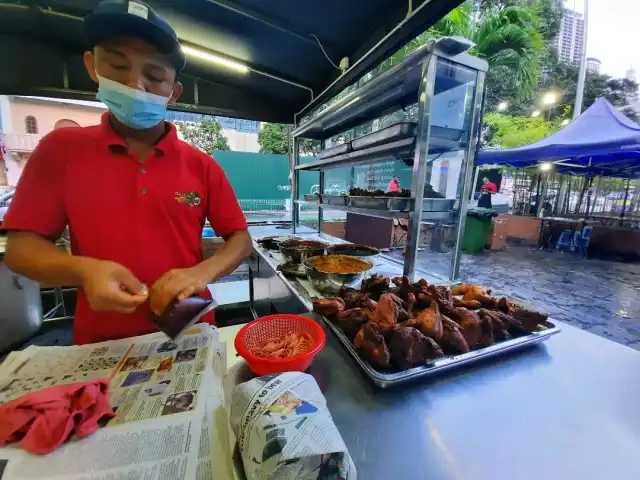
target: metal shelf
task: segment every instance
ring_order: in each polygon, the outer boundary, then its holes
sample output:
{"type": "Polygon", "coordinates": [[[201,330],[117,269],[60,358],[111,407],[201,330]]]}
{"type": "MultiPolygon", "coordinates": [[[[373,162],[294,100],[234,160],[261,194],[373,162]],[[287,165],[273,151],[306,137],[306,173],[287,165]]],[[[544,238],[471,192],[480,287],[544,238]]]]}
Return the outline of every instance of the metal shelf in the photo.
{"type": "Polygon", "coordinates": [[[414,153],[415,138],[406,138],[397,141],[347,153],[326,159],[299,165],[294,168],[297,170],[304,170],[308,171],[349,166],[366,163],[372,163],[378,161],[386,161],[392,159],[412,158],[414,153]]]}
{"type": "MultiPolygon", "coordinates": [[[[423,75],[423,60],[431,54],[478,71],[486,72],[488,68],[487,62],[467,53],[451,54],[437,41],[433,41],[413,53],[402,62],[364,84],[329,107],[300,125],[292,132],[292,136],[323,140],[392,111],[405,108],[417,102],[419,97],[418,93],[423,75]]],[[[436,95],[459,85],[454,82],[438,82],[436,95]]]]}
{"type": "MultiPolygon", "coordinates": [[[[324,204],[316,202],[301,200],[295,200],[295,203],[301,205],[307,205],[325,209],[345,211],[351,213],[356,213],[375,217],[386,218],[409,218],[412,211],[398,211],[378,210],[348,206],[324,204]]],[[[422,222],[454,220],[454,214],[457,212],[447,211],[443,212],[429,211],[424,211],[422,214],[422,222]]]]}

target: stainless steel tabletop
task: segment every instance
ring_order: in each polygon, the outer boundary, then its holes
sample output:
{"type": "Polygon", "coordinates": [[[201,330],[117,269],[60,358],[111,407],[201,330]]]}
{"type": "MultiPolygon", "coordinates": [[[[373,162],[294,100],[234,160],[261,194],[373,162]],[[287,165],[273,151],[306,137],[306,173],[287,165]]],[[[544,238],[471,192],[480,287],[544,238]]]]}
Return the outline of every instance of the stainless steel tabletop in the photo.
{"type": "MultiPolygon", "coordinates": [[[[475,480],[606,479],[626,480],[640,477],[640,352],[561,323],[562,332],[541,345],[427,382],[418,382],[392,390],[376,390],[362,374],[331,332],[327,330],[327,345],[316,358],[309,372],[315,377],[326,397],[330,411],[357,466],[359,478],[366,480],[410,480],[471,479],[475,480]]],[[[236,373],[241,381],[250,377],[250,372],[244,366],[236,373]]]]}

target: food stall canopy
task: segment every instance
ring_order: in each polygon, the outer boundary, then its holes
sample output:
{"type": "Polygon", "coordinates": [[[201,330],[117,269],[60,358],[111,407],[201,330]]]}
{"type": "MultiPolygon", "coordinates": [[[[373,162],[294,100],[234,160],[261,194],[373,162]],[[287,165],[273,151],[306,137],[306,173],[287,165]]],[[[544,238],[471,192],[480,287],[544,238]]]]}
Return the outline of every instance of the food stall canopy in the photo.
{"type": "Polygon", "coordinates": [[[533,144],[511,149],[487,149],[479,152],[476,165],[497,165],[521,168],[535,166],[542,162],[554,162],[556,171],[560,173],[587,176],[606,176],[626,178],[640,178],[640,126],[615,109],[605,98],[599,98],[594,104],[575,120],[557,132],[533,144]]]}
{"type": "MultiPolygon", "coordinates": [[[[273,122],[292,123],[295,113],[308,113],[334,96],[425,30],[441,17],[460,4],[463,0],[268,0],[145,0],[174,27],[183,45],[197,51],[187,55],[188,65],[182,77],[186,90],[178,110],[273,122]],[[350,67],[343,75],[338,67],[345,56],[350,67]]],[[[82,33],[82,18],[97,5],[98,0],[0,0],[0,94],[52,96],[81,99],[93,99],[96,89],[84,70],[81,53],[87,48],[82,33]]]]}

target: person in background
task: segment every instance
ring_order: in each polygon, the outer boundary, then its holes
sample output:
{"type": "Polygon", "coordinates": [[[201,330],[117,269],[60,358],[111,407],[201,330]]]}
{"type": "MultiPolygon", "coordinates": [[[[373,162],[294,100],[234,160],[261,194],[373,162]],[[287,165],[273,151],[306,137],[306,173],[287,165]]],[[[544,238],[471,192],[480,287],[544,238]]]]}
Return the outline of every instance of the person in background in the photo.
{"type": "Polygon", "coordinates": [[[84,30],[92,48],[83,55],[89,77],[98,84],[97,98],[109,107],[98,126],[56,129],[42,139],[28,161],[2,227],[9,231],[4,262],[15,272],[51,286],[78,286],[78,295],[74,326],[74,343],[81,344],[145,334],[159,330],[149,319],[150,313],[160,314],[172,303],[196,294],[210,296],[206,285],[233,271],[251,252],[251,241],[243,214],[231,186],[221,167],[208,155],[178,139],[175,126],[166,121],[167,105],[175,103],[184,89],[178,78],[186,63],[175,31],[149,5],[133,0],[103,0],[84,20],[84,30]],[[201,238],[205,219],[225,242],[213,257],[203,261],[201,238]],[[54,245],[69,224],[72,255],[54,245]]]}
{"type": "Polygon", "coordinates": [[[482,180],[483,184],[481,186],[480,196],[478,200],[478,208],[484,208],[491,209],[492,207],[491,196],[493,193],[497,193],[497,186],[489,180],[489,178],[485,176],[482,180]]]}
{"type": "Polygon", "coordinates": [[[387,192],[399,192],[400,190],[400,181],[398,176],[394,175],[390,181],[387,186],[387,192]]]}

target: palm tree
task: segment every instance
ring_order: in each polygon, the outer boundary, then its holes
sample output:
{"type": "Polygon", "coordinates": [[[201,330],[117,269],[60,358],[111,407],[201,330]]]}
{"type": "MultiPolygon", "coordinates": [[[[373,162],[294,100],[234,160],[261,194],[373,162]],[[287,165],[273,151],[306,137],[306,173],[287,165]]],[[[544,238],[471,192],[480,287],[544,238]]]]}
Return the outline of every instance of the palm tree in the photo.
{"type": "Polygon", "coordinates": [[[471,3],[467,2],[453,10],[439,21],[430,29],[416,38],[383,63],[380,69],[384,70],[404,59],[408,54],[431,39],[446,36],[460,36],[472,40],[476,45],[471,53],[487,60],[491,70],[498,71],[502,74],[506,71],[516,84],[518,97],[523,98],[530,97],[537,85],[541,59],[546,49],[543,37],[539,27],[539,18],[534,7],[522,6],[512,6],[497,10],[492,9],[482,13],[474,11],[471,3]]]}

